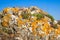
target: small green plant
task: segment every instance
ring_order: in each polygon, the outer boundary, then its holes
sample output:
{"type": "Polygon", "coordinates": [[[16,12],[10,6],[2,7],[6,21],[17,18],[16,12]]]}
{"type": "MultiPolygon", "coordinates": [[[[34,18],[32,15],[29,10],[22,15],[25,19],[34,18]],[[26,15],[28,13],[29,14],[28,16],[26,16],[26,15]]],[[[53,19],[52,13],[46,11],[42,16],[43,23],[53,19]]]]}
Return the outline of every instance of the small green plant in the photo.
{"type": "Polygon", "coordinates": [[[42,17],[43,19],[43,15],[41,14],[37,14],[37,20],[41,19],[42,17]]]}
{"type": "Polygon", "coordinates": [[[58,27],[57,24],[53,24],[55,25],[51,26],[55,29],[59,28],[58,27]]]}
{"type": "Polygon", "coordinates": [[[8,28],[4,27],[3,26],[2,31],[8,34],[11,34],[12,32],[12,30],[8,28]]]}
{"type": "Polygon", "coordinates": [[[23,13],[21,14],[23,19],[28,19],[30,15],[29,13],[23,13]]]}
{"type": "Polygon", "coordinates": [[[49,13],[48,15],[45,15],[50,18],[51,18],[52,21],[54,21],[53,15],[52,17],[49,13]]]}
{"type": "Polygon", "coordinates": [[[60,22],[57,23],[60,25],[60,22]]]}
{"type": "Polygon", "coordinates": [[[4,27],[2,28],[3,32],[8,33],[8,31],[6,27],[4,27]]]}
{"type": "Polygon", "coordinates": [[[58,20],[58,24],[60,25],[60,20],[58,20]]]}
{"type": "Polygon", "coordinates": [[[32,14],[32,16],[36,16],[37,17],[37,21],[38,20],[44,17],[43,16],[43,15],[39,13],[35,13],[37,14],[32,14]]]}

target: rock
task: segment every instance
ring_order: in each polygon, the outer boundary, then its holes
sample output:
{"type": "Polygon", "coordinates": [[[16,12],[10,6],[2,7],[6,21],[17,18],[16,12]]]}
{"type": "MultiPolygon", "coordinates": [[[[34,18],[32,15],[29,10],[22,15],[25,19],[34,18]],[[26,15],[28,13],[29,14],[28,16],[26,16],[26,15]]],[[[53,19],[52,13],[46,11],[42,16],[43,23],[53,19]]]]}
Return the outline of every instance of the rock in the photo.
{"type": "Polygon", "coordinates": [[[17,8],[17,7],[14,7],[14,8],[6,8],[3,10],[3,12],[0,13],[0,40],[60,40],[60,36],[59,35],[60,35],[60,31],[59,30],[60,30],[60,26],[59,23],[50,15],[42,10],[36,7],[25,8],[25,7],[24,8],[17,8]],[[3,23],[3,25],[1,23],[3,23]],[[5,25],[3,26],[3,25],[5,25]],[[8,26],[7,26],[8,25],[8,26]],[[57,27],[57,28],[56,28],[57,27]]]}

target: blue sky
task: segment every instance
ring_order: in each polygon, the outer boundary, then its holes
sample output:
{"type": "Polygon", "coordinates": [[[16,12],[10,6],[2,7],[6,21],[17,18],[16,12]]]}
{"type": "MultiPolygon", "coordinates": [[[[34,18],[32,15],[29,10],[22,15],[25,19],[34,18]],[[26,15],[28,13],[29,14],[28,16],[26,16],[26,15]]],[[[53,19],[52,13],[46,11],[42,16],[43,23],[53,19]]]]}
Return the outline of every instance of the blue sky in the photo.
{"type": "Polygon", "coordinates": [[[56,20],[60,20],[60,0],[0,0],[0,11],[7,7],[15,7],[13,6],[18,7],[25,7],[36,6],[41,9],[47,12],[53,16],[56,20]]]}

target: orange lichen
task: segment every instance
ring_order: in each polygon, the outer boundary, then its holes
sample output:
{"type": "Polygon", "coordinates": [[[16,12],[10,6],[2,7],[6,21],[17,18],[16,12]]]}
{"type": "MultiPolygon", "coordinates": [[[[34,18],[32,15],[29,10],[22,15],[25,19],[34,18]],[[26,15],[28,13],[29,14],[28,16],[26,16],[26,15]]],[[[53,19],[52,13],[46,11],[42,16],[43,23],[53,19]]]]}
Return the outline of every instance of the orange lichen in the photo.
{"type": "Polygon", "coordinates": [[[7,14],[10,9],[11,11],[11,8],[5,8],[3,11],[3,13],[7,14]]]}
{"type": "Polygon", "coordinates": [[[21,14],[19,17],[20,18],[22,18],[21,14]]]}
{"type": "Polygon", "coordinates": [[[8,23],[4,21],[3,20],[2,25],[3,27],[7,27],[8,25],[8,23]]]}
{"type": "Polygon", "coordinates": [[[21,24],[23,24],[25,23],[21,20],[17,19],[16,18],[17,22],[19,28],[21,24]]]}
{"type": "Polygon", "coordinates": [[[3,20],[7,22],[9,22],[11,16],[12,15],[8,14],[7,15],[3,17],[3,20]]]}
{"type": "Polygon", "coordinates": [[[12,11],[16,13],[17,12],[19,11],[19,8],[12,8],[12,11]]]}
{"type": "Polygon", "coordinates": [[[36,21],[31,23],[32,27],[33,34],[36,35],[36,29],[38,26],[37,27],[37,22],[36,21]]]}
{"type": "Polygon", "coordinates": [[[45,34],[36,33],[39,35],[37,36],[43,37],[45,34]]]}
{"type": "Polygon", "coordinates": [[[60,30],[56,29],[55,30],[55,35],[58,36],[56,35],[60,34],[60,30]]]}
{"type": "Polygon", "coordinates": [[[51,29],[49,24],[47,23],[45,23],[42,29],[47,35],[49,34],[52,29],[51,29]],[[48,30],[48,31],[47,32],[47,30],[48,30]]]}
{"type": "Polygon", "coordinates": [[[36,37],[37,32],[35,31],[33,31],[33,35],[35,35],[36,37]]]}
{"type": "Polygon", "coordinates": [[[42,18],[43,23],[44,22],[47,22],[47,19],[46,18],[42,18]]]}
{"type": "Polygon", "coordinates": [[[10,17],[11,17],[11,14],[8,14],[5,16],[10,17]]]}

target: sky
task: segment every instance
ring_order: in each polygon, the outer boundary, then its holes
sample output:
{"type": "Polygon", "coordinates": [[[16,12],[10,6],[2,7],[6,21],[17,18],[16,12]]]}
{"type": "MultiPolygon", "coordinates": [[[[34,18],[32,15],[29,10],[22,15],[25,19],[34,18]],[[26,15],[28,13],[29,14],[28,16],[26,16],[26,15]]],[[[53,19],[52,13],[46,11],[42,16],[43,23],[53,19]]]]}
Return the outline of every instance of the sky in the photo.
{"type": "Polygon", "coordinates": [[[60,0],[0,0],[0,10],[1,12],[4,8],[11,7],[27,7],[36,6],[46,12],[52,15],[55,19],[56,20],[60,20],[60,0]]]}

